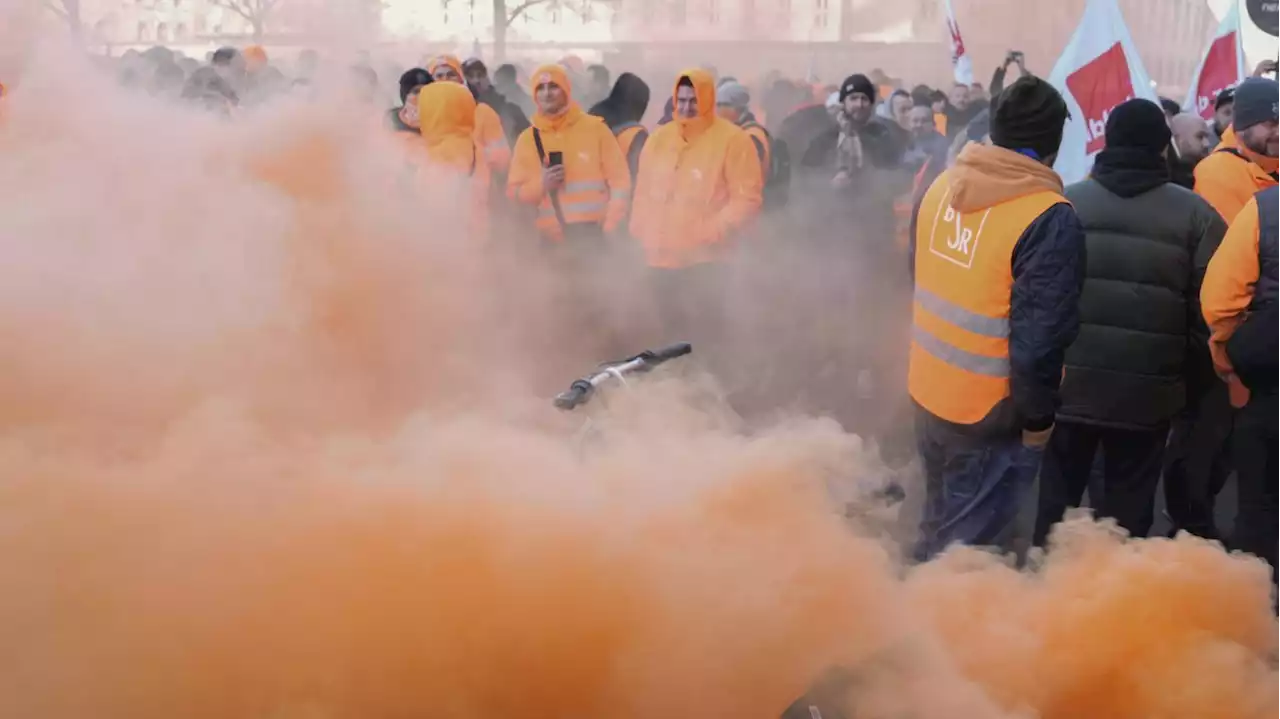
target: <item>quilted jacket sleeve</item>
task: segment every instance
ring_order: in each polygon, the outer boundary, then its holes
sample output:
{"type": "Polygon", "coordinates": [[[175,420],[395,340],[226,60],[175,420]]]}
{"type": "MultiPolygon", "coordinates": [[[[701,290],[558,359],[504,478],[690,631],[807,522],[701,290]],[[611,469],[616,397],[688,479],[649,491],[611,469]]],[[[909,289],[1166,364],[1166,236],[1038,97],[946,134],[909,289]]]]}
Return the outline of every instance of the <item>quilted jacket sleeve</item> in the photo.
{"type": "Polygon", "coordinates": [[[1024,429],[1039,431],[1051,427],[1058,404],[1065,351],[1075,339],[1080,325],[1079,301],[1085,277],[1086,251],[1084,231],[1076,212],[1069,204],[1061,203],[1050,208],[1028,226],[1015,247],[1012,262],[1013,289],[1011,299],[1010,332],[1011,395],[1024,429]]]}

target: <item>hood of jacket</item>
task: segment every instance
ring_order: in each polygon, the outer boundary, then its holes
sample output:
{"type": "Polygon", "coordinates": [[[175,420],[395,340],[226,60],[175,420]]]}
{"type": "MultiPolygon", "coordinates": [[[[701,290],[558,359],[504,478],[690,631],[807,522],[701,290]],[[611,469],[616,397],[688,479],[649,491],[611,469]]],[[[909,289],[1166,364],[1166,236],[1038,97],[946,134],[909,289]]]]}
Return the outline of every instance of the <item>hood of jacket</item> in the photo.
{"type": "Polygon", "coordinates": [[[969,142],[960,153],[950,173],[952,191],[951,206],[962,212],[982,210],[1010,200],[1043,191],[1062,193],[1064,188],[1061,177],[1049,167],[1009,149],[969,142]]]}
{"type": "Polygon", "coordinates": [[[1236,143],[1235,147],[1240,152],[1243,157],[1256,165],[1269,175],[1275,176],[1280,168],[1280,158],[1270,157],[1260,154],[1248,148],[1238,136],[1232,136],[1236,143]]]}
{"type": "Polygon", "coordinates": [[[614,129],[623,124],[640,122],[647,110],[650,98],[650,89],[642,79],[630,73],[622,73],[617,79],[608,97],[598,103],[589,110],[589,114],[602,118],[609,127],[614,129]]]}
{"type": "Polygon", "coordinates": [[[677,76],[671,92],[673,107],[675,107],[676,97],[681,81],[687,77],[692,84],[697,102],[697,116],[693,118],[674,117],[674,121],[679,124],[682,136],[687,140],[695,138],[713,125],[716,119],[716,101],[715,80],[709,72],[698,68],[681,71],[677,76]]]}
{"type": "Polygon", "coordinates": [[[421,90],[418,97],[420,130],[432,162],[453,166],[465,170],[473,167],[476,158],[474,141],[476,102],[466,87],[455,83],[434,83],[421,90]]]}
{"type": "Polygon", "coordinates": [[[455,56],[450,54],[442,54],[430,58],[425,65],[425,69],[433,76],[437,70],[442,66],[448,66],[457,73],[459,79],[458,83],[465,83],[465,75],[463,74],[461,61],[455,56]]]}
{"type": "Polygon", "coordinates": [[[557,64],[549,64],[539,67],[530,77],[530,89],[536,98],[537,86],[546,83],[554,84],[562,88],[569,98],[564,110],[555,116],[544,114],[540,108],[536,110],[530,124],[543,132],[556,132],[561,131],[577,123],[585,114],[573,98],[571,81],[564,67],[557,64]]]}

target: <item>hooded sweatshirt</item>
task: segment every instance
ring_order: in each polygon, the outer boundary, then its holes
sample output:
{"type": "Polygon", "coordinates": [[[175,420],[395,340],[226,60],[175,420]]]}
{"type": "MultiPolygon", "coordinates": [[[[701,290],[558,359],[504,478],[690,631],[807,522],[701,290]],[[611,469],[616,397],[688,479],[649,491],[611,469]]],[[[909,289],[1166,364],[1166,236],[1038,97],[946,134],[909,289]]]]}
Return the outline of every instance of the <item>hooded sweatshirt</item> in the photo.
{"type": "MultiPolygon", "coordinates": [[[[488,105],[482,103],[475,106],[475,126],[476,138],[484,150],[485,159],[494,173],[502,174],[507,172],[511,159],[511,152],[501,120],[496,111],[488,105]]],[[[433,75],[440,66],[446,65],[455,71],[459,80],[456,82],[466,88],[461,61],[455,56],[446,54],[431,58],[426,65],[426,69],[433,75]]]]}
{"type": "Polygon", "coordinates": [[[466,87],[457,84],[437,82],[423,88],[418,97],[420,132],[424,147],[424,163],[430,179],[428,186],[433,193],[443,188],[439,178],[451,176],[464,179],[463,185],[469,189],[472,214],[470,219],[473,236],[482,238],[487,230],[489,167],[484,161],[483,151],[475,137],[475,100],[466,87]]]}
{"type": "MultiPolygon", "coordinates": [[[[1085,235],[1075,210],[1065,201],[1049,208],[1025,228],[1013,250],[1009,348],[1010,358],[1010,401],[977,426],[981,433],[1007,433],[1021,430],[1040,431],[1052,426],[1060,400],[1059,391],[1065,354],[1079,330],[1079,300],[1085,277],[1085,235]]],[[[1011,200],[1041,191],[1064,192],[1061,178],[1049,168],[1014,151],[970,142],[961,152],[948,175],[952,184],[951,206],[962,213],[979,212],[1011,200]]],[[[918,217],[913,217],[911,236],[915,240],[918,217]]],[[[913,268],[916,242],[911,242],[913,268]]]]}
{"type": "Polygon", "coordinates": [[[538,110],[532,118],[532,127],[520,136],[515,147],[508,184],[508,195],[519,202],[538,206],[537,226],[544,237],[553,241],[565,240],[564,225],[597,225],[606,232],[615,231],[625,217],[631,190],[631,181],[625,158],[613,134],[600,118],[586,114],[572,98],[572,81],[561,65],[547,65],[537,69],[530,80],[533,89],[546,82],[560,86],[569,97],[567,107],[553,117],[538,110]],[[554,152],[560,152],[565,168],[565,182],[556,194],[562,216],[557,218],[555,204],[543,184],[543,172],[554,152]],[[541,140],[544,154],[540,157],[537,147],[537,139],[541,140]]]}
{"type": "Polygon", "coordinates": [[[643,246],[649,266],[672,269],[723,259],[734,236],[759,214],[762,201],[762,168],[752,140],[740,127],[717,116],[714,78],[704,70],[692,69],[679,74],[670,94],[674,105],[681,78],[688,78],[696,94],[697,112],[694,118],[677,117],[653,132],[641,155],[630,230],[643,246]]]}
{"type": "Polygon", "coordinates": [[[1277,184],[1278,159],[1260,155],[1247,148],[1230,126],[1215,150],[1195,167],[1195,192],[1205,198],[1223,218],[1229,225],[1257,192],[1277,184]]]}

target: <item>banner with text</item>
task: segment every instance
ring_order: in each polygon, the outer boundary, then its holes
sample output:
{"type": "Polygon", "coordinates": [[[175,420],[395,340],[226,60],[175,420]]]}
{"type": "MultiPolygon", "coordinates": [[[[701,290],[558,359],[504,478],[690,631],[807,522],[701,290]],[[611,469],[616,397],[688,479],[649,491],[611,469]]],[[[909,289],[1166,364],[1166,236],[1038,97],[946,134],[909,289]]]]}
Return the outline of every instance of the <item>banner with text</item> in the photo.
{"type": "Polygon", "coordinates": [[[1241,31],[1239,7],[1234,1],[1220,23],[1191,80],[1187,96],[1182,107],[1185,111],[1197,114],[1207,120],[1213,118],[1215,101],[1221,91],[1238,84],[1247,76],[1241,31]]]}
{"type": "Polygon", "coordinates": [[[1063,95],[1070,111],[1058,157],[1054,167],[1066,183],[1076,182],[1085,178],[1091,169],[1094,157],[1105,145],[1105,129],[1107,118],[1116,106],[1134,97],[1158,101],[1119,8],[1115,0],[1089,0],[1083,17],[1048,79],[1063,95]]]}
{"type": "Polygon", "coordinates": [[[955,81],[970,86],[974,81],[972,62],[966,50],[955,15],[951,0],[943,0],[951,51],[954,77],[955,81]]]}

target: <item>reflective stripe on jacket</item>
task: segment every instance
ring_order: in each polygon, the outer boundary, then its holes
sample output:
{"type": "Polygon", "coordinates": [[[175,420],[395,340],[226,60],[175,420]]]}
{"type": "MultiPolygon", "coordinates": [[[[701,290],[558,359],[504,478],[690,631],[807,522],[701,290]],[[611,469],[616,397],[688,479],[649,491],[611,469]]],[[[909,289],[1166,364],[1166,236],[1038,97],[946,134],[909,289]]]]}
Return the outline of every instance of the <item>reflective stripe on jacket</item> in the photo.
{"type": "Polygon", "coordinates": [[[943,173],[924,196],[917,225],[914,310],[908,381],[910,394],[921,407],[938,417],[957,424],[972,425],[984,419],[998,403],[1010,395],[1010,366],[1009,349],[1013,251],[1027,227],[1053,205],[1066,201],[1061,194],[1049,191],[1036,192],[966,215],[950,206],[952,191],[948,173],[943,173]]]}
{"type": "MultiPolygon", "coordinates": [[[[613,232],[625,217],[631,188],[630,173],[621,150],[611,131],[599,118],[578,112],[556,132],[539,131],[545,153],[561,152],[565,168],[565,184],[557,193],[565,224],[588,223],[601,225],[606,232],[613,232]]],[[[538,157],[533,127],[521,134],[515,148],[508,183],[508,195],[520,202],[538,207],[536,225],[545,238],[555,240],[564,238],[551,198],[542,185],[542,173],[546,163],[538,157]]]]}

